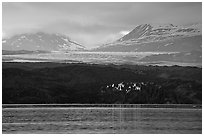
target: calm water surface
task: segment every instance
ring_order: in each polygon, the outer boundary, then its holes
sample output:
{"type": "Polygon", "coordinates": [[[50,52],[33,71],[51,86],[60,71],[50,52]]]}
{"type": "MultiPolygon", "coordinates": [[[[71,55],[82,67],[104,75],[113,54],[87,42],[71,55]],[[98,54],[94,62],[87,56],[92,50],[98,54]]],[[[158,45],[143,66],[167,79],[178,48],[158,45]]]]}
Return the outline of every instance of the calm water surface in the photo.
{"type": "Polygon", "coordinates": [[[202,133],[202,110],[199,108],[142,108],[104,107],[41,107],[17,107],[13,108],[3,108],[2,115],[3,116],[2,121],[2,129],[3,133],[128,133],[146,133],[144,134],[153,133],[159,133],[161,134],[166,133],[202,133]]]}

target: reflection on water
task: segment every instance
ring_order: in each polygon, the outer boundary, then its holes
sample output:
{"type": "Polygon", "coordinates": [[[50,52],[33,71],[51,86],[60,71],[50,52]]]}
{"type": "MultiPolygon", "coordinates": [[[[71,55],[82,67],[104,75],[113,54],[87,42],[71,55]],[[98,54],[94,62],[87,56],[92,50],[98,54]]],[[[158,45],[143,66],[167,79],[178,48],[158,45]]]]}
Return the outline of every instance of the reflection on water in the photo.
{"type": "Polygon", "coordinates": [[[112,107],[104,108],[98,108],[92,107],[80,108],[82,107],[74,108],[70,108],[66,107],[62,108],[44,108],[4,108],[2,121],[3,121],[3,133],[201,133],[202,123],[202,116],[201,109],[194,109],[166,108],[110,108],[112,107]]]}

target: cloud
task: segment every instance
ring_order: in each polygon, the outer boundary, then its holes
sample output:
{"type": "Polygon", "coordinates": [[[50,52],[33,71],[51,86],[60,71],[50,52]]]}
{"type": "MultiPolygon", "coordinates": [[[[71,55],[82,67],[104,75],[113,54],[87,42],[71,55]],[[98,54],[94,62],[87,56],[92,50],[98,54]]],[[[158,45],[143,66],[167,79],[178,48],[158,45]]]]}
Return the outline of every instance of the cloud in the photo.
{"type": "Polygon", "coordinates": [[[62,2],[56,3],[35,2],[29,3],[23,2],[14,3],[16,2],[10,2],[8,3],[4,2],[2,8],[2,23],[3,31],[7,37],[15,34],[29,32],[34,32],[39,31],[53,33],[62,33],[67,35],[71,38],[75,40],[88,47],[93,47],[103,43],[104,42],[108,42],[116,40],[126,34],[140,24],[149,23],[171,23],[180,25],[183,24],[188,24],[196,22],[202,22],[202,3],[200,2],[193,3],[181,2],[182,3],[176,2],[163,2],[165,3],[157,2],[153,3],[149,2],[142,3],[142,2],[130,2],[125,3],[107,2],[109,3],[97,2],[98,3],[90,2],[85,3],[79,2],[75,3],[65,2],[67,3],[62,2]]]}
{"type": "Polygon", "coordinates": [[[6,36],[5,32],[2,32],[2,38],[5,38],[6,36]]]}
{"type": "Polygon", "coordinates": [[[120,31],[119,33],[122,35],[126,35],[131,31],[120,31]]]}

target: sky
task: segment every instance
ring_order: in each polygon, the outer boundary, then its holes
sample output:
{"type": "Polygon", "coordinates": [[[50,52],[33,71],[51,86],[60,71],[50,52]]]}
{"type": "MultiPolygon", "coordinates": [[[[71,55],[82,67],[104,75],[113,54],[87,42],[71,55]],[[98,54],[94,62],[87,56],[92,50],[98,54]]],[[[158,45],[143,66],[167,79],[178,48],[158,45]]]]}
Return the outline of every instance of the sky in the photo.
{"type": "Polygon", "coordinates": [[[3,2],[2,7],[2,31],[3,38],[8,38],[16,34],[29,33],[43,32],[50,33],[60,33],[64,34],[68,36],[73,40],[89,48],[93,48],[105,43],[109,43],[114,41],[120,38],[132,30],[138,25],[143,24],[156,23],[163,24],[171,23],[177,25],[188,25],[194,23],[202,23],[202,3],[200,2],[195,3],[177,2],[167,2],[163,3],[155,2],[152,3],[148,2],[141,3],[137,2],[127,2],[129,3],[122,2],[102,3],[98,2],[94,3],[86,2],[85,3],[79,2],[75,3],[67,2],[52,2],[48,3],[36,2],[3,2]]]}

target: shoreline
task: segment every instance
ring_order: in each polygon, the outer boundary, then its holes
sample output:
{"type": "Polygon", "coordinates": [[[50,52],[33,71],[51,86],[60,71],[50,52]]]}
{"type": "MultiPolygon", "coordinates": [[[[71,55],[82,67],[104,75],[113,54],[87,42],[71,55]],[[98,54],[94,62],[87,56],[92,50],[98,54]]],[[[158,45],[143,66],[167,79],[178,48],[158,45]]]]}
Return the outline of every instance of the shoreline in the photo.
{"type": "Polygon", "coordinates": [[[200,104],[2,104],[2,108],[21,108],[187,108],[198,109],[202,109],[202,105],[200,104]]]}

